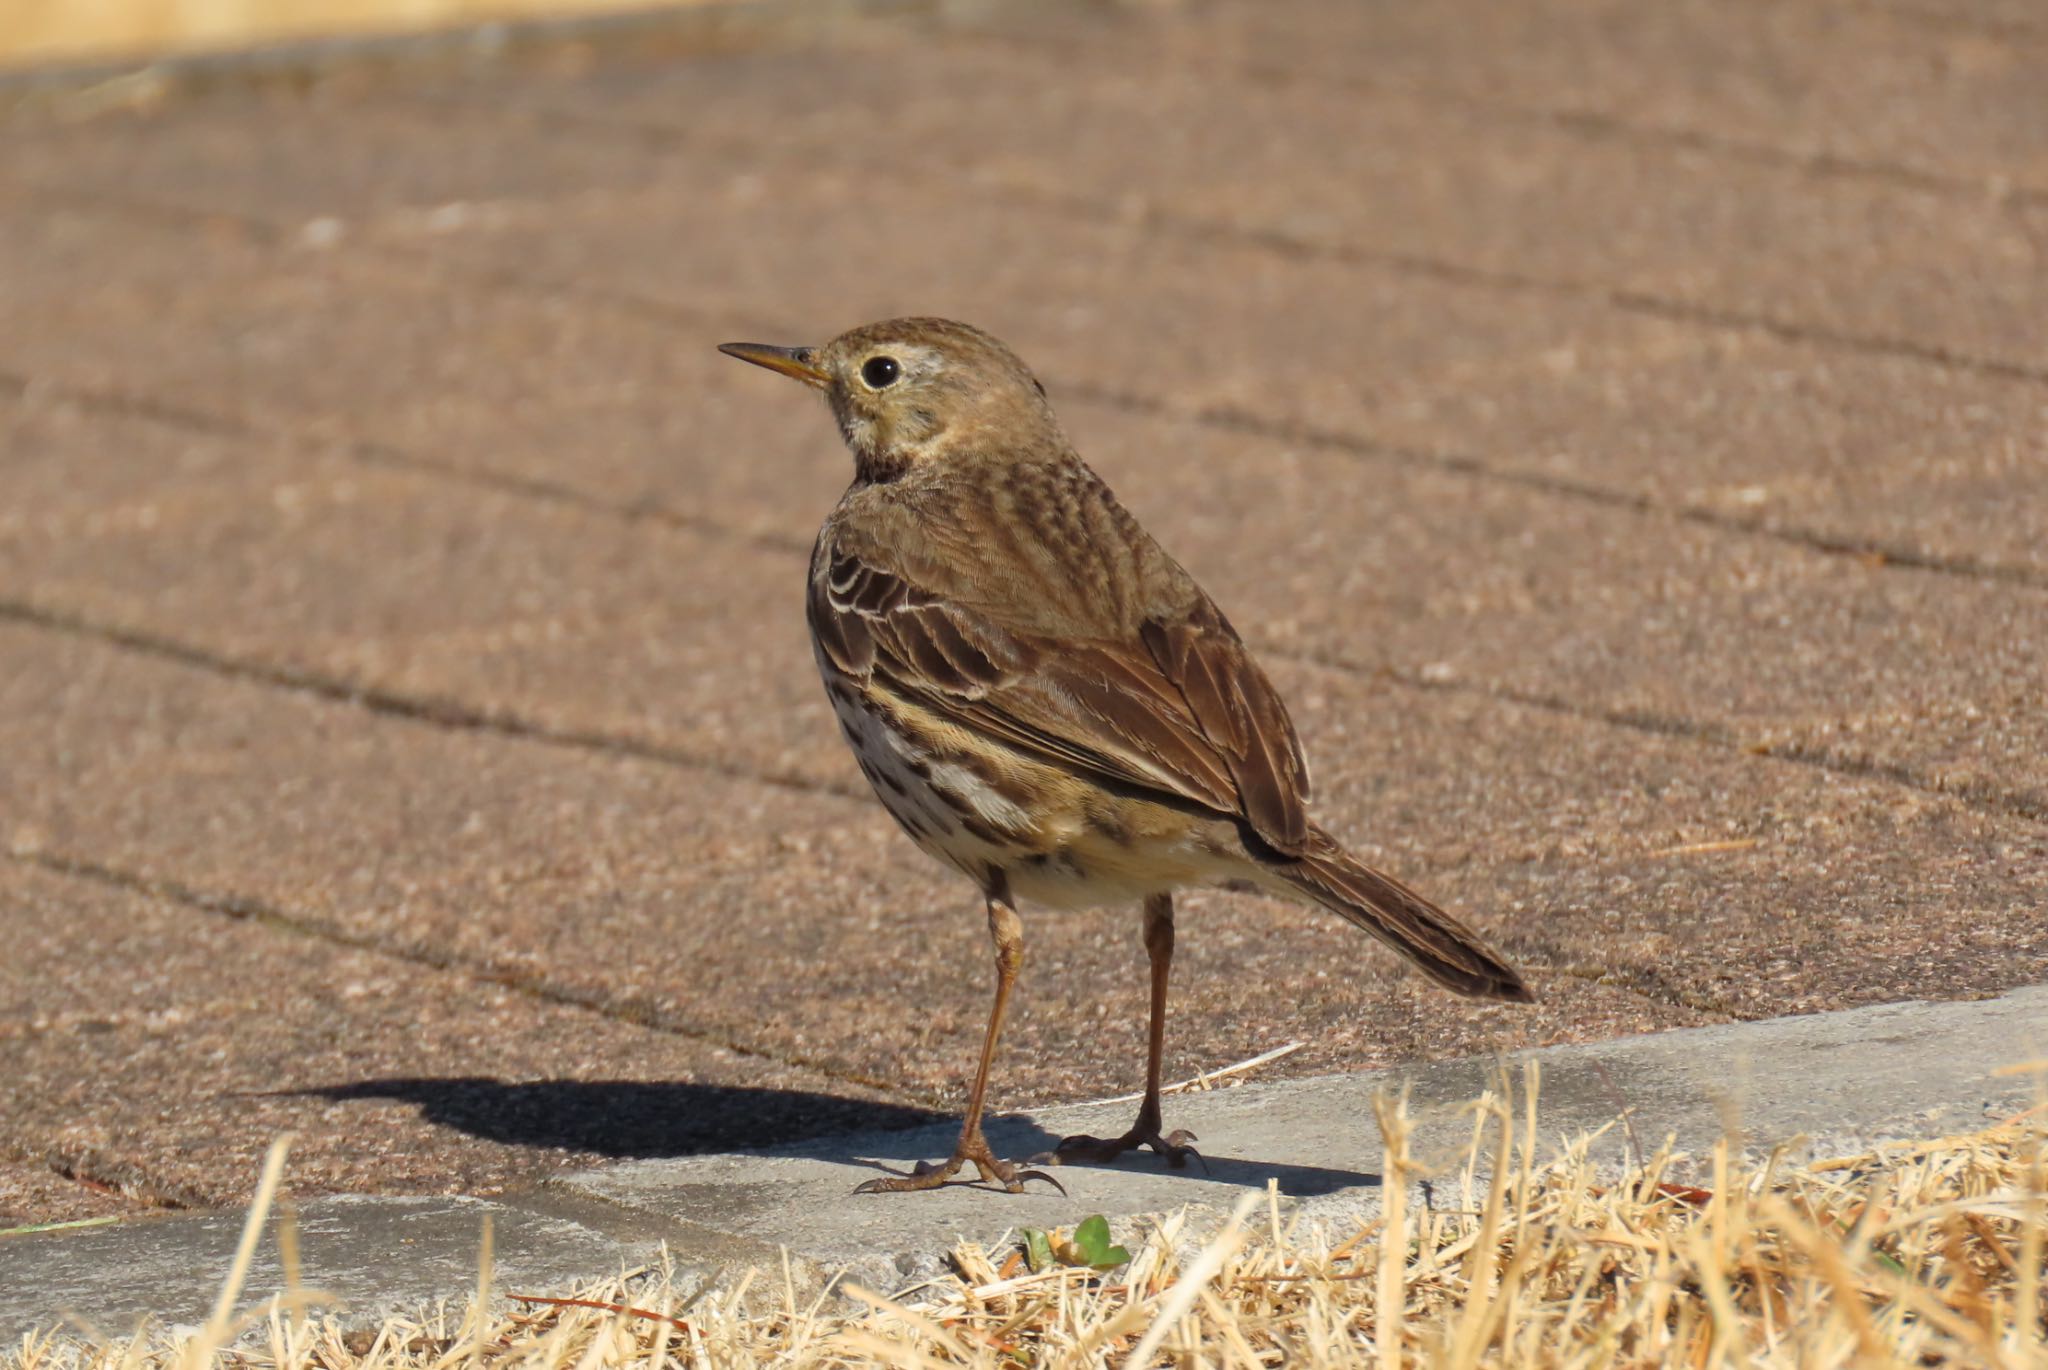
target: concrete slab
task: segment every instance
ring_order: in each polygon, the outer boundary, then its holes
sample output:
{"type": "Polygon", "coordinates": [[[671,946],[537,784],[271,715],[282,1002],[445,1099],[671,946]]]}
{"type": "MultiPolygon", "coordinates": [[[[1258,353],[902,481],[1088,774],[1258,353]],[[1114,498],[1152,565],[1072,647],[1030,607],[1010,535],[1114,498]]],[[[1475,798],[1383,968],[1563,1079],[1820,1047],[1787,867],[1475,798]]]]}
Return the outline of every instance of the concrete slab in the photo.
{"type": "MultiPolygon", "coordinates": [[[[1725,745],[1778,750],[2048,816],[2048,716],[2028,706],[2048,643],[2048,592],[1973,578],[1925,575],[1390,458],[1087,403],[1063,405],[1069,431],[1135,510],[1208,585],[1262,651],[1521,699],[1600,718],[1645,719],[1725,745]]],[[[40,584],[39,603],[118,629],[158,629],[211,652],[527,717],[560,729],[642,738],[657,747],[861,794],[821,701],[794,597],[805,560],[799,539],[704,531],[550,498],[475,489],[436,473],[50,405],[0,403],[0,432],[22,456],[0,486],[16,512],[0,516],[0,561],[40,584]],[[590,662],[607,662],[604,688],[593,688],[590,662]]],[[[744,464],[762,493],[757,518],[791,526],[817,516],[846,473],[821,407],[742,375],[728,381],[729,403],[750,395],[778,426],[793,413],[814,431],[756,462],[726,462],[718,453],[743,442],[744,420],[705,414],[707,447],[677,459],[677,479],[744,464]],[[765,504],[771,479],[782,485],[778,511],[765,504]]],[[[728,483],[724,509],[754,503],[728,483]]],[[[565,485],[584,477],[557,461],[565,485]]]]}
{"type": "Polygon", "coordinates": [[[738,171],[723,187],[682,151],[644,163],[643,189],[594,197],[459,206],[439,229],[407,214],[363,224],[331,252],[209,245],[185,274],[151,264],[177,261],[180,228],[23,207],[20,252],[39,269],[0,289],[32,323],[0,357],[14,372],[119,388],[311,432],[393,444],[426,461],[592,491],[618,504],[654,503],[680,517],[715,509],[747,529],[810,532],[758,455],[811,450],[787,414],[747,413],[700,342],[732,332],[803,335],[907,308],[973,315],[1025,349],[1064,398],[1108,389],[1184,412],[1238,415],[1236,426],[1402,449],[1423,462],[1628,508],[1634,502],[1840,548],[2048,582],[2048,535],[2038,502],[2005,497],[2026,468],[2042,408],[2038,385],[1857,350],[1828,349],[1449,281],[1394,277],[1343,262],[1301,260],[1255,246],[1169,238],[1034,207],[967,202],[941,187],[908,186],[873,206],[854,183],[799,165],[738,171]],[[533,285],[532,298],[479,298],[479,265],[533,285]],[[779,265],[827,230],[847,249],[794,272],[779,265]],[[118,289],[75,243],[80,236],[133,263],[118,289]],[[192,345],[171,354],[145,346],[148,321],[172,320],[192,345]],[[427,255],[411,265],[365,259],[361,237],[427,255]],[[908,260],[894,246],[937,221],[954,230],[908,260]],[[729,428],[718,462],[686,462],[702,434],[729,428]],[[1170,368],[1142,339],[1175,337],[1170,368]],[[580,283],[550,298],[546,280],[580,283]]]}
{"type": "Polygon", "coordinates": [[[244,913],[238,917],[76,875],[0,860],[0,922],[17,929],[0,970],[0,1034],[9,1067],[0,1077],[0,1153],[35,1160],[18,1187],[0,1169],[0,1212],[23,1224],[147,1208],[211,1208],[247,1202],[270,1140],[287,1131],[298,1136],[286,1194],[301,1196],[366,1189],[487,1195],[611,1157],[727,1150],[812,1132],[919,1122],[932,1115],[873,1088],[747,1055],[719,1043],[618,1019],[450,973],[388,951],[345,946],[244,913]]]}
{"type": "MultiPolygon", "coordinates": [[[[1219,229],[1431,274],[1469,273],[1621,303],[1655,303],[1654,313],[1744,314],[1808,331],[1910,343],[2038,372],[2048,359],[2030,223],[1985,196],[1943,197],[1882,180],[1817,179],[1798,167],[1708,157],[1700,151],[1586,139],[1548,123],[1515,123],[1367,89],[1237,83],[1227,120],[1214,117],[1215,74],[1179,63],[1154,62],[1134,81],[1128,52],[964,49],[935,64],[920,43],[879,41],[821,59],[772,122],[752,121],[733,143],[766,166],[805,158],[814,170],[914,184],[945,173],[987,192],[1086,208],[1094,216],[1206,234],[1219,229]],[[855,108],[888,138],[844,138],[844,111],[855,108]],[[1104,138],[1101,129],[1181,130],[1180,136],[1104,138]],[[1414,157],[1427,157],[1429,174],[1415,174],[1414,157]]],[[[583,100],[623,137],[636,117],[682,133],[691,121],[674,117],[683,92],[671,79],[630,89],[586,80],[583,100]]]]}
{"type": "MultiPolygon", "coordinates": [[[[1351,1222],[1378,1212],[1383,1157],[1371,1102],[1379,1090],[1409,1088],[1416,1157],[1442,1174],[1472,1138],[1466,1104],[1494,1084],[1496,1062],[1476,1059],[1401,1070],[1210,1091],[1169,1100],[1168,1124],[1196,1132],[1210,1167],[1173,1173],[1153,1156],[1113,1167],[1059,1168],[1068,1198],[1036,1185],[1014,1198],[964,1186],[916,1196],[853,1197],[850,1189],[878,1171],[948,1154],[955,1132],[944,1126],[816,1143],[770,1155],[638,1163],[557,1182],[648,1214],[721,1224],[882,1288],[931,1276],[960,1236],[992,1244],[1017,1226],[1070,1225],[1092,1211],[1109,1213],[1122,1233],[1134,1216],[1190,1206],[1227,1212],[1239,1193],[1273,1184],[1312,1217],[1351,1222]]],[[[2048,986],[1969,1004],[1897,1004],[1833,1014],[1673,1032],[1527,1054],[1541,1064],[1540,1117],[1545,1150],[1611,1123],[1625,1108],[1640,1145],[1654,1150],[1669,1136],[1695,1159],[1673,1174],[1701,1176],[1701,1155],[1735,1123],[1752,1151],[1799,1137],[1794,1154],[1834,1154],[1891,1138],[1917,1139],[1986,1125],[2027,1104],[2042,1083],[1998,1070],[2041,1058],[2048,1045],[2048,986]]],[[[1037,1111],[990,1129],[991,1144],[1002,1154],[1025,1156],[1070,1132],[1121,1132],[1132,1104],[1037,1111]]],[[[1611,1169],[1627,1160],[1628,1134],[1617,1126],[1595,1148],[1611,1169]]]]}
{"type": "MultiPolygon", "coordinates": [[[[0,742],[14,759],[0,793],[24,852],[86,857],[111,869],[275,911],[309,929],[715,1040],[929,1103],[959,1097],[986,1007],[986,952],[972,896],[894,836],[874,805],[610,753],[385,717],[60,635],[8,630],[0,639],[24,663],[0,713],[0,742]]],[[[2048,865],[2038,839],[1939,798],[1500,705],[1423,691],[1390,708],[1373,684],[1342,672],[1282,674],[1323,768],[1324,815],[1376,858],[1469,913],[1528,964],[1546,1001],[1530,1010],[1471,1005],[1429,988],[1320,911],[1218,893],[1189,898],[1175,1012],[1175,1061],[1207,1069],[1299,1038],[1295,1072],[1441,1056],[1903,995],[1995,991],[2048,971],[2040,909],[2048,865]]],[[[1125,1089],[1137,1069],[1142,984],[1130,917],[1031,911],[1025,991],[997,1080],[1002,1100],[1071,1098],[1125,1089]]]]}
{"type": "MultiPolygon", "coordinates": [[[[751,166],[725,183],[668,185],[701,159],[687,143],[651,160],[646,188],[569,205],[500,205],[464,232],[436,239],[397,223],[370,233],[459,266],[484,256],[518,279],[587,282],[605,300],[672,312],[666,347],[683,353],[703,331],[753,318],[762,331],[798,337],[909,309],[976,316],[1024,351],[1064,403],[1104,391],[1201,419],[1240,440],[1248,430],[1403,450],[1422,462],[1627,507],[1635,503],[1868,551],[2048,576],[2048,529],[2031,503],[2000,498],[2027,464],[2043,411],[2039,382],[1935,366],[1921,359],[1715,329],[1564,299],[1279,252],[1268,246],[1164,234],[1132,220],[1089,221],[1044,205],[964,200],[942,185],[906,184],[876,203],[858,180],[800,163],[751,166]],[[937,222],[950,230],[910,259],[897,249],[937,222]],[[826,258],[804,255],[803,243],[826,231],[844,250],[826,258]]],[[[782,426],[753,429],[748,450],[780,451],[782,426]]],[[[720,405],[728,385],[695,379],[691,390],[720,405]]],[[[607,432],[619,417],[592,412],[594,430],[607,432]]],[[[511,456],[521,444],[510,434],[490,446],[511,456]]],[[[629,375],[647,365],[622,355],[629,375]]]]}
{"type": "Polygon", "coordinates": [[[0,1232],[48,1224],[102,1222],[149,1211],[147,1205],[124,1196],[110,1186],[81,1184],[75,1179],[59,1173],[44,1160],[26,1159],[17,1153],[0,1158],[0,1232]]]}
{"type": "MultiPolygon", "coordinates": [[[[42,860],[85,854],[107,868],[271,910],[308,930],[679,1030],[928,1101],[958,1096],[987,1005],[985,937],[971,891],[914,852],[870,801],[754,784],[655,761],[377,716],[63,638],[41,640],[0,632],[31,666],[6,695],[12,718],[37,720],[41,746],[26,728],[4,732],[17,760],[0,783],[0,809],[19,816],[14,845],[42,860]],[[198,786],[208,795],[203,809],[167,803],[198,786]]],[[[1574,1033],[1697,1020],[1698,1009],[1566,975],[1533,1012],[1469,1006],[1409,978],[1328,915],[1262,900],[1227,897],[1191,904],[1178,1061],[1214,1066],[1275,1046],[1274,1032],[1312,1035],[1319,1053],[1456,1053],[1574,1033]],[[1310,1019],[1294,1014],[1304,966],[1321,977],[1310,1019]]],[[[1119,1089],[1139,1060],[1140,959],[1129,912],[1033,916],[1031,982],[1000,1088],[1048,1096],[1119,1089]]],[[[1464,812],[1489,802],[1469,782],[1444,791],[1445,802],[1464,812]]],[[[1537,878],[1520,845],[1494,869],[1537,878]]],[[[444,1074],[469,1075],[454,1052],[436,1058],[444,1074]]],[[[1526,749],[1527,738],[1500,738],[1502,751],[1526,749]]]]}
{"type": "MultiPolygon", "coordinates": [[[[1540,1064],[1539,1114],[1544,1152],[1609,1125],[1626,1109],[1635,1142],[1653,1150],[1669,1137],[1693,1158],[1672,1168],[1674,1178],[1705,1178],[1701,1154],[1732,1129],[1752,1151],[1791,1141],[1793,1154],[1827,1154],[1984,1126],[2029,1103],[2042,1084],[2006,1068],[2039,1060],[2048,1042],[2048,985],[1971,1003],[1912,1003],[1663,1034],[1527,1054],[1183,1095],[1169,1100],[1170,1123],[1198,1132],[1209,1167],[1171,1173],[1152,1157],[1114,1167],[1058,1168],[1067,1197],[1038,1186],[1016,1197],[962,1185],[918,1196],[860,1197],[849,1192],[861,1180],[949,1150],[955,1126],[848,1135],[773,1152],[636,1163],[564,1177],[541,1190],[495,1202],[458,1198],[333,1198],[302,1205],[298,1214],[305,1283],[344,1297],[346,1326],[462,1298],[476,1287],[481,1220],[493,1222],[495,1290],[553,1294],[656,1258],[665,1242],[685,1291],[754,1268],[778,1275],[785,1249],[802,1284],[837,1276],[889,1291],[941,1273],[947,1253],[962,1238],[996,1246],[1024,1225],[1055,1227],[1099,1211],[1125,1236],[1147,1215],[1190,1209],[1198,1223],[1228,1209],[1240,1194],[1276,1184],[1289,1212],[1347,1227],[1373,1216],[1380,1202],[1383,1159],[1371,1113],[1377,1091],[1407,1089],[1417,1158],[1444,1179],[1473,1133],[1467,1104],[1497,1082],[1501,1069],[1520,1090],[1522,1058],[1540,1064]]],[[[172,1325],[198,1323],[209,1308],[242,1224],[230,1213],[0,1238],[0,1340],[63,1322],[119,1334],[147,1316],[172,1325]]],[[[997,1120],[989,1132],[997,1150],[1026,1155],[1068,1131],[1120,1129],[1131,1104],[1056,1109],[997,1120]]],[[[244,1306],[278,1292],[284,1281],[273,1235],[262,1246],[244,1306]]],[[[1611,1172],[1629,1162],[1630,1132],[1610,1127],[1594,1153],[1611,1172]]]]}
{"type": "MultiPolygon", "coordinates": [[[[1086,49],[1097,61],[1123,56],[1206,67],[1222,77],[1367,87],[1486,110],[1501,120],[1549,118],[1587,140],[1666,142],[1711,154],[1804,164],[1813,175],[1891,177],[1957,188],[2048,187],[2048,128],[2033,77],[2048,33],[1974,27],[1963,13],[1886,13],[1884,5],[1774,4],[1733,12],[1708,0],[1637,6],[1622,0],[1577,0],[1508,9],[1482,3],[1449,3],[1424,7],[1333,5],[1324,0],[1285,0],[1281,3],[1172,10],[1124,5],[1086,16],[1047,12],[987,15],[981,25],[1010,40],[1086,49]]],[[[1991,19],[1990,4],[1976,4],[1969,15],[1991,19]]],[[[2011,0],[2015,15],[2030,1],[2011,0]]]]}
{"type": "MultiPolygon", "coordinates": [[[[373,1327],[393,1314],[429,1312],[443,1300],[458,1307],[477,1289],[484,1223],[491,1224],[493,1293],[556,1291],[660,1259],[665,1239],[677,1253],[677,1287],[689,1292],[730,1264],[768,1266],[774,1249],[714,1234],[688,1255],[679,1251],[690,1230],[604,1210],[594,1205],[509,1203],[465,1197],[340,1197],[300,1205],[294,1216],[301,1262],[299,1287],[334,1296],[317,1307],[337,1313],[344,1328],[373,1327]]],[[[165,1217],[89,1229],[0,1237],[0,1339],[15,1341],[32,1329],[60,1328],[75,1335],[119,1338],[148,1320],[160,1327],[189,1328],[204,1324],[230,1270],[246,1216],[237,1210],[213,1214],[165,1217]]],[[[289,1289],[276,1235],[283,1217],[272,1217],[235,1309],[242,1313],[289,1289]]]]}

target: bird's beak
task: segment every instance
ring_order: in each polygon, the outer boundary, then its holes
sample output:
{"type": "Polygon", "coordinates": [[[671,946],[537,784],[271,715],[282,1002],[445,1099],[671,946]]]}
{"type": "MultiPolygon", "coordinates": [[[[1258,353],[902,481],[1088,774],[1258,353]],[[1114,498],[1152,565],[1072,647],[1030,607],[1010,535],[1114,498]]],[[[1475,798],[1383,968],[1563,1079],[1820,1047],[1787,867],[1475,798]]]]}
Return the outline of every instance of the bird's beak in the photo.
{"type": "Polygon", "coordinates": [[[827,388],[830,380],[829,374],[817,364],[818,349],[810,347],[784,347],[750,343],[724,343],[717,348],[720,352],[797,379],[817,388],[827,388]]]}

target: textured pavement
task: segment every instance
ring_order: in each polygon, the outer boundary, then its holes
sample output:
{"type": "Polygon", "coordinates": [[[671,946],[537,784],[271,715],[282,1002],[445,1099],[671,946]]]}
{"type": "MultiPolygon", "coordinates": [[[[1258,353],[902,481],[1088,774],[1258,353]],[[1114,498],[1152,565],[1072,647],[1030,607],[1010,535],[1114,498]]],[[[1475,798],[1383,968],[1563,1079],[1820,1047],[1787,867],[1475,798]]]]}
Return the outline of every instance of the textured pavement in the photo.
{"type": "MultiPolygon", "coordinates": [[[[1677,1182],[1713,1184],[1716,1143],[1729,1139],[1755,1163],[1849,1157],[2005,1122],[2039,1099],[2048,985],[1971,1002],[1899,1003],[1643,1035],[1615,1041],[1185,1093],[1169,1099],[1171,1124],[1199,1132],[1205,1163],[1184,1168],[1076,1166],[1058,1172],[1070,1195],[1036,1183],[1015,1197],[964,1184],[898,1204],[849,1199],[855,1184],[949,1147],[956,1120],[826,1137],[748,1152],[633,1159],[579,1171],[498,1198],[346,1195],[310,1199],[294,1209],[301,1287],[321,1290],[320,1312],[361,1335],[395,1311],[414,1314],[475,1289],[483,1222],[491,1223],[495,1291],[570,1292],[627,1269],[661,1267],[677,1296],[752,1286],[757,1309],[771,1313],[848,1283],[887,1294],[947,1275],[959,1242],[1012,1247],[1023,1224],[1050,1229],[1101,1212],[1124,1239],[1165,1218],[1199,1242],[1245,1197],[1274,1188],[1279,1221],[1309,1220],[1339,1241],[1381,1214],[1388,1167],[1374,1115],[1376,1099],[1398,1092],[1411,1124],[1410,1153],[1436,1181],[1410,1179],[1413,1211],[1420,1211],[1485,1186],[1493,1139],[1484,1139],[1472,1170],[1463,1163],[1474,1143],[1473,1102],[1489,1090],[1514,1102],[1517,1126],[1536,1108],[1532,1162],[1548,1161],[1564,1138],[1582,1141],[1597,1171],[1613,1176],[1643,1165],[1642,1147],[1672,1149],[1660,1173],[1677,1182]],[[1625,1102],[1628,1127],[1612,1125],[1625,1102]]],[[[196,1325],[215,1301],[245,1215],[232,1210],[7,1236],[0,1250],[0,1341],[17,1341],[32,1329],[196,1325]]],[[[1030,1155],[1064,1134],[1122,1129],[1128,1104],[1111,1102],[1006,1115],[991,1122],[991,1144],[1008,1155],[1030,1155]]],[[[282,1218],[271,1218],[255,1247],[242,1307],[288,1291],[282,1218]]]]}
{"type": "MultiPolygon", "coordinates": [[[[1175,1076],[1306,1041],[1266,1076],[1340,1071],[1914,997],[1973,997],[2048,978],[2048,37],[2025,5],[1952,13],[1828,0],[1371,7],[1288,0],[1130,9],[991,6],[971,17],[847,21],[739,52],[608,41],[516,63],[277,83],[225,80],[133,110],[40,105],[8,115],[0,159],[0,1053],[0,1217],[19,1224],[242,1198],[271,1135],[296,1130],[294,1190],[492,1193],[606,1159],[743,1151],[959,1107],[990,979],[978,905],[868,802],[817,687],[799,608],[807,541],[849,470],[821,408],[710,350],[727,337],[802,342],[896,312],[953,313],[1004,335],[1039,369],[1079,446],[1246,630],[1295,707],[1328,825],[1479,923],[1532,972],[1538,1007],[1473,1006],[1431,989],[1326,914],[1222,893],[1187,900],[1169,1050],[1175,1076]]],[[[1006,1109],[1122,1093],[1140,1067],[1143,977],[1134,916],[1027,913],[1026,981],[995,1081],[1006,1109]]]]}

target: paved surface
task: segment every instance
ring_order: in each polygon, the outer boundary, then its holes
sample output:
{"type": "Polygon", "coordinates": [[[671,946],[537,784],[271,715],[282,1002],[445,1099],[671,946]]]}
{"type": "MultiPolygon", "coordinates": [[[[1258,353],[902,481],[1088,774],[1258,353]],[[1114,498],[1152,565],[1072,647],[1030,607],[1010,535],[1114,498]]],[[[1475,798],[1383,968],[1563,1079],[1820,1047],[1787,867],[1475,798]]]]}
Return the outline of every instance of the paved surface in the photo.
{"type": "MultiPolygon", "coordinates": [[[[566,1176],[504,1199],[342,1196],[307,1203],[298,1215],[303,1284],[342,1298],[345,1326],[467,1295],[476,1286],[482,1222],[490,1218],[496,1292],[548,1293],[666,1259],[684,1295],[713,1282],[730,1287],[754,1269],[765,1300],[780,1307],[787,1269],[804,1299],[839,1276],[888,1292],[936,1275],[962,1237],[997,1247],[1019,1226],[1069,1226],[1091,1211],[1109,1215],[1120,1238],[1137,1233],[1141,1217],[1187,1210],[1198,1232],[1230,1211],[1243,1193],[1277,1185],[1286,1215],[1331,1223],[1340,1237],[1379,1211],[1385,1162],[1372,1101],[1381,1090],[1408,1089],[1412,1155],[1435,1185],[1411,1201],[1471,1207],[1458,1188],[1474,1126],[1470,1103],[1506,1077],[1521,1102],[1529,1084],[1524,1062],[1494,1058],[1233,1088],[1172,1098],[1171,1121],[1199,1133],[1208,1167],[1169,1172],[1155,1157],[1118,1166],[1060,1169],[1069,1198],[1037,1186],[1021,1197],[968,1188],[897,1198],[851,1198],[857,1182],[950,1146],[950,1123],[841,1137],[762,1152],[641,1161],[566,1176]]],[[[1539,1161],[1565,1142],[1604,1129],[1591,1154],[1610,1173],[1669,1141],[1683,1154],[1666,1172],[1674,1179],[1712,1185],[1712,1146],[1732,1130],[1757,1157],[1784,1143],[1793,1159],[1854,1154],[1878,1142],[1973,1130],[2009,1116],[2037,1099],[2048,1058],[2048,987],[2031,987],[1986,1002],[1901,1004],[1641,1036],[1617,1042],[1531,1051],[1538,1074],[1539,1161]],[[1627,1128],[1608,1126],[1626,1108],[1627,1128]]],[[[242,1216],[229,1211],[0,1239],[0,1340],[62,1320],[120,1333],[148,1315],[174,1325],[203,1321],[233,1252],[242,1216]]],[[[1003,1119],[990,1133],[997,1148],[1025,1156],[1072,1131],[1120,1131],[1130,1104],[1040,1110],[1003,1119]]],[[[260,1246],[243,1305],[281,1291],[285,1281],[274,1233],[260,1246]]]]}
{"type": "MultiPolygon", "coordinates": [[[[988,959],[973,897],[918,856],[863,794],[816,686],[798,606],[806,545],[848,467],[818,407],[710,350],[730,336],[804,341],[893,312],[948,312],[1009,337],[1041,371],[1081,447],[1249,632],[1295,706],[1332,828],[1472,916],[1531,970],[1541,1006],[1477,1008],[1427,987],[1327,915],[1221,893],[1188,900],[1170,1046],[1175,1075],[1304,1040],[1270,1075],[1325,1073],[1917,997],[1971,998],[2048,977],[2048,91],[2048,32],[2024,4],[1951,15],[1877,2],[1353,6],[1283,0],[1120,11],[1019,7],[847,23],[735,52],[614,40],[493,67],[211,83],[134,109],[46,98],[9,116],[0,166],[0,968],[0,1215],[14,1223],[235,1203],[276,1131],[298,1131],[293,1192],[493,1193],[608,1160],[744,1151],[958,1108],[986,1004],[988,959]]],[[[1143,978],[1134,917],[1037,913],[994,1101],[1008,1109],[1120,1093],[1139,1071],[1143,978]]]]}

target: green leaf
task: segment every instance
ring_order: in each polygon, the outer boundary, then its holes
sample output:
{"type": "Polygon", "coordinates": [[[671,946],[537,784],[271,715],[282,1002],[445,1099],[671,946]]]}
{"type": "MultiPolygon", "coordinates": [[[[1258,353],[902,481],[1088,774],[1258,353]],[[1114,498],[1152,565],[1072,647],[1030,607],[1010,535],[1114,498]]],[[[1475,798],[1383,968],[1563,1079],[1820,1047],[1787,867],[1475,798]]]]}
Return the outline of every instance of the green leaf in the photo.
{"type": "Polygon", "coordinates": [[[1105,1217],[1099,1214],[1084,1219],[1076,1228],[1069,1246],[1070,1263],[1100,1270],[1112,1269],[1128,1262],[1132,1258],[1127,1249],[1112,1242],[1109,1226],[1105,1217]]]}
{"type": "Polygon", "coordinates": [[[1910,1272],[1899,1260],[1881,1251],[1873,1251],[1871,1254],[1876,1261],[1901,1276],[1909,1276],[1910,1272]]]}
{"type": "Polygon", "coordinates": [[[1025,1227],[1022,1231],[1023,1250],[1028,1268],[1034,1273],[1039,1273],[1052,1267],[1055,1261],[1052,1239],[1045,1230],[1025,1227]]]}

